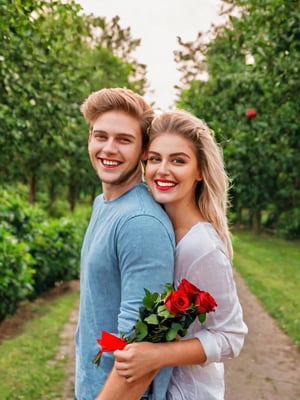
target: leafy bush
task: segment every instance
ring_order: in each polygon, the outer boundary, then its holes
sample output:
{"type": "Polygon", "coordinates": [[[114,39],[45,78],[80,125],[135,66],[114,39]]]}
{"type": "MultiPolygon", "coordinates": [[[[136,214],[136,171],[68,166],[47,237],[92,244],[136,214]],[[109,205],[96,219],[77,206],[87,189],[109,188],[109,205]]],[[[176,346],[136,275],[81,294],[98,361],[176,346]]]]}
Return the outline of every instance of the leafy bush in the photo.
{"type": "Polygon", "coordinates": [[[0,221],[1,226],[5,226],[6,229],[18,238],[20,239],[24,238],[29,240],[32,232],[34,222],[41,222],[47,219],[47,214],[37,206],[31,206],[22,196],[11,189],[2,189],[0,192],[1,197],[0,210],[0,221]]]}
{"type": "Polygon", "coordinates": [[[7,314],[11,314],[16,311],[18,302],[25,299],[27,297],[33,292],[33,276],[34,270],[32,269],[33,259],[29,252],[29,246],[19,240],[8,232],[4,228],[0,226],[0,321],[4,319],[7,314]]]}
{"type": "Polygon", "coordinates": [[[65,218],[60,220],[49,220],[41,224],[37,224],[34,229],[34,240],[30,245],[30,251],[34,259],[34,267],[35,271],[34,284],[34,295],[38,295],[48,289],[54,287],[57,282],[65,281],[78,278],[79,270],[79,251],[81,238],[75,224],[65,218]]]}
{"type": "Polygon", "coordinates": [[[45,291],[53,287],[60,282],[78,278],[80,249],[85,217],[78,217],[71,221],[65,218],[55,219],[50,219],[46,213],[36,205],[31,207],[22,197],[11,189],[0,189],[2,200],[0,208],[0,320],[4,318],[6,314],[14,313],[20,300],[27,299],[33,299],[45,291]]]}
{"type": "Polygon", "coordinates": [[[280,215],[277,227],[278,227],[278,235],[287,239],[296,239],[300,237],[300,208],[295,208],[284,212],[280,215]]]}

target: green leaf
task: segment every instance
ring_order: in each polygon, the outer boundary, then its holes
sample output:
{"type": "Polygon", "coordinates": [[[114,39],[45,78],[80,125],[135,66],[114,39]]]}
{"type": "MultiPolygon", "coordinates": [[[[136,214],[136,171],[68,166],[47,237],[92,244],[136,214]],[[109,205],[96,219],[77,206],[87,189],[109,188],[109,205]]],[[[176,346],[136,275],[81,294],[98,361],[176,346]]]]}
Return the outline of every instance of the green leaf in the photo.
{"type": "Polygon", "coordinates": [[[165,318],[165,319],[170,318],[174,318],[174,315],[169,312],[165,306],[166,305],[162,305],[158,307],[157,312],[158,316],[165,318]]]}
{"type": "Polygon", "coordinates": [[[170,342],[175,340],[178,333],[177,329],[172,329],[171,327],[170,331],[169,329],[166,335],[166,339],[169,343],[170,342]]]}
{"type": "Polygon", "coordinates": [[[171,329],[167,332],[166,339],[168,342],[174,341],[177,335],[177,332],[174,330],[171,329]]]}
{"type": "Polygon", "coordinates": [[[177,332],[182,329],[182,325],[179,323],[175,323],[177,322],[171,324],[173,325],[171,326],[173,330],[174,329],[178,331],[177,332]]]}
{"type": "Polygon", "coordinates": [[[146,324],[139,320],[138,320],[135,325],[136,337],[135,341],[141,341],[147,336],[148,332],[148,328],[146,324]]]}
{"type": "Polygon", "coordinates": [[[204,312],[203,314],[199,314],[198,317],[198,318],[201,323],[205,322],[206,318],[206,314],[204,312]]]}
{"type": "Polygon", "coordinates": [[[174,290],[174,285],[170,283],[167,283],[164,285],[165,291],[164,293],[167,294],[172,291],[174,290]]]}
{"type": "Polygon", "coordinates": [[[144,306],[149,310],[153,310],[154,306],[156,301],[159,296],[159,294],[155,292],[156,293],[151,293],[149,290],[145,289],[145,295],[143,301],[144,306]]]}
{"type": "Polygon", "coordinates": [[[159,323],[159,322],[158,318],[156,314],[151,314],[149,317],[145,318],[145,320],[144,321],[150,324],[154,325],[158,325],[159,323]]]}
{"type": "Polygon", "coordinates": [[[177,333],[182,337],[186,336],[188,330],[186,329],[183,329],[177,333]]]}

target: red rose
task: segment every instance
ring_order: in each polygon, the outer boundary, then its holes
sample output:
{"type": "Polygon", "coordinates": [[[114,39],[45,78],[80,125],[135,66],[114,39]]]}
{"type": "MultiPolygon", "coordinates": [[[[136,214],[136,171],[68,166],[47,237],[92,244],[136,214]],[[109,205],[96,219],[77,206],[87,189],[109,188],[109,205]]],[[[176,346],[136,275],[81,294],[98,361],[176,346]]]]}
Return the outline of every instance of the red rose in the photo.
{"type": "Polygon", "coordinates": [[[183,278],[178,288],[178,290],[185,292],[190,297],[196,295],[200,293],[200,291],[197,287],[187,280],[183,278]]]}
{"type": "Polygon", "coordinates": [[[246,112],[246,116],[250,119],[256,116],[256,113],[254,109],[250,109],[246,112]]]}
{"type": "Polygon", "coordinates": [[[182,312],[182,313],[186,313],[188,308],[190,304],[190,301],[188,295],[184,292],[180,290],[178,290],[170,293],[165,300],[165,305],[169,312],[175,316],[179,313],[182,312]]]}
{"type": "Polygon", "coordinates": [[[217,304],[215,300],[208,292],[202,291],[201,292],[197,294],[194,298],[194,303],[196,307],[197,312],[202,313],[208,313],[214,311],[217,304]]]}

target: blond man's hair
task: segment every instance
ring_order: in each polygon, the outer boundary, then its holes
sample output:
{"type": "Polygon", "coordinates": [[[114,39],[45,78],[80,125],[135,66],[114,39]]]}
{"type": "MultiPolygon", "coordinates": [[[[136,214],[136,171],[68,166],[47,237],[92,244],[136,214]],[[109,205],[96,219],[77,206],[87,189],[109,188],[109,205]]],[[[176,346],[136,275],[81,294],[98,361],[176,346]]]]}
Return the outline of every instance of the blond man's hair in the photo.
{"type": "Polygon", "coordinates": [[[147,131],[154,116],[154,112],[150,105],[145,101],[143,97],[129,89],[125,88],[102,88],[104,89],[91,93],[81,106],[80,109],[86,121],[90,123],[90,131],[92,131],[95,120],[101,115],[110,111],[121,111],[136,118],[139,122],[143,140],[143,146],[147,146],[148,138],[147,131]]]}

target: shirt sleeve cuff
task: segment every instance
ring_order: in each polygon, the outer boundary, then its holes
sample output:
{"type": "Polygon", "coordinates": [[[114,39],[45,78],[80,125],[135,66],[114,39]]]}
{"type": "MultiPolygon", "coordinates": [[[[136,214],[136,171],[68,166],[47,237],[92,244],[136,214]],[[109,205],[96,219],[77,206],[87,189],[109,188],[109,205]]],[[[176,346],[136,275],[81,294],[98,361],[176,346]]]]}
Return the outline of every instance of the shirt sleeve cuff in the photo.
{"type": "Polygon", "coordinates": [[[221,350],[216,340],[212,340],[213,338],[212,339],[213,334],[207,330],[204,329],[199,332],[196,333],[195,337],[198,338],[202,345],[204,351],[206,355],[206,362],[201,365],[206,365],[211,363],[214,362],[220,362],[221,360],[221,350]]]}

